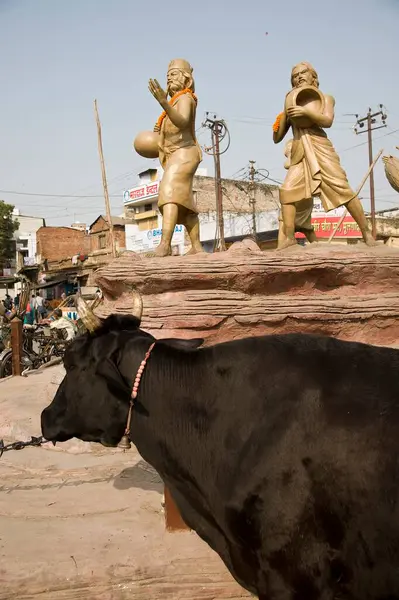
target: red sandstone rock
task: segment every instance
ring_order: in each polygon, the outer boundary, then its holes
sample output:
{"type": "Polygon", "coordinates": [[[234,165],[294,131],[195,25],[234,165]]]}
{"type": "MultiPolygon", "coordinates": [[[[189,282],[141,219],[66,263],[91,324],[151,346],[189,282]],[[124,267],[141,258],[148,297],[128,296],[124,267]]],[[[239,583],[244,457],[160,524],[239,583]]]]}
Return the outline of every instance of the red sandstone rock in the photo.
{"type": "Polygon", "coordinates": [[[142,293],[144,304],[142,327],[158,337],[205,337],[208,344],[253,335],[295,332],[316,332],[346,339],[393,346],[399,342],[399,250],[382,246],[367,248],[364,244],[356,246],[315,245],[307,248],[297,247],[281,252],[275,251],[262,252],[250,239],[232,246],[227,252],[183,257],[147,258],[131,253],[122,256],[98,271],[96,280],[107,297],[100,314],[104,315],[114,312],[132,312],[132,299],[129,287],[135,287],[142,293]]]}

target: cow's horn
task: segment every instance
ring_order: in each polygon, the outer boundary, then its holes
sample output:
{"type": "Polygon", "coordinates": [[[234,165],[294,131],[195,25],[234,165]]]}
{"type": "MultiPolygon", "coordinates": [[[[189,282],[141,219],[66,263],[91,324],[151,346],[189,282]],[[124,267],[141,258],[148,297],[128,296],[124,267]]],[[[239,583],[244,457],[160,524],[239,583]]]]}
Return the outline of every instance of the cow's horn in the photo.
{"type": "Polygon", "coordinates": [[[133,296],[133,301],[132,314],[141,322],[142,315],[143,309],[143,303],[141,295],[137,290],[132,290],[133,296]]]}
{"type": "Polygon", "coordinates": [[[75,301],[78,314],[82,321],[85,326],[89,332],[93,332],[101,325],[101,321],[94,313],[91,309],[86,303],[80,295],[77,295],[75,301]]]}

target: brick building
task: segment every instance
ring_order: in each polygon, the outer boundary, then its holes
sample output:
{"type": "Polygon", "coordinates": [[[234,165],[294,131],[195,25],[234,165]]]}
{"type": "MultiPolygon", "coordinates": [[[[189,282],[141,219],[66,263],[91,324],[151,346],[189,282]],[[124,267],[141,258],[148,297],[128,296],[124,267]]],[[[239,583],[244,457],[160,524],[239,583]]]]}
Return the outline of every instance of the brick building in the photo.
{"type": "MultiPolygon", "coordinates": [[[[89,226],[90,246],[91,252],[94,252],[107,249],[111,247],[110,230],[108,222],[105,216],[101,215],[89,226]]],[[[117,251],[118,250],[126,248],[125,225],[133,223],[132,219],[126,219],[119,217],[111,216],[116,246],[117,251]]]]}
{"type": "Polygon", "coordinates": [[[39,264],[45,261],[55,261],[81,254],[86,255],[90,252],[90,237],[83,231],[68,227],[50,227],[47,226],[39,228],[36,234],[37,246],[37,260],[39,264]]]}
{"type": "MultiPolygon", "coordinates": [[[[83,293],[93,293],[95,289],[95,273],[98,268],[106,264],[112,259],[109,227],[105,216],[101,215],[92,224],[87,233],[84,224],[79,228],[75,227],[41,227],[37,233],[37,261],[35,265],[29,268],[31,272],[27,272],[28,266],[24,270],[24,275],[30,279],[37,289],[42,289],[44,296],[50,299],[59,298],[63,292],[71,293],[80,288],[83,293]]],[[[132,222],[119,217],[112,217],[117,252],[126,247],[125,236],[125,224],[132,222]]]]}

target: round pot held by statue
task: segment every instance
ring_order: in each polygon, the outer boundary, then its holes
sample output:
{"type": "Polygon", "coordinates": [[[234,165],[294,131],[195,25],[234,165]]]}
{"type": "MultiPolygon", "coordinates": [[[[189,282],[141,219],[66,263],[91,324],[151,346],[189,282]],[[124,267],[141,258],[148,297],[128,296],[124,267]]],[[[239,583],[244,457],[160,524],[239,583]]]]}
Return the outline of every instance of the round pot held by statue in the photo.
{"type": "Polygon", "coordinates": [[[139,133],[136,137],[134,141],[134,147],[137,153],[142,157],[151,159],[158,158],[159,154],[159,133],[152,131],[144,131],[139,133]]]}
{"type": "MultiPolygon", "coordinates": [[[[313,86],[304,86],[295,88],[287,94],[286,99],[285,108],[298,107],[308,108],[319,113],[323,113],[325,102],[324,95],[319,90],[319,89],[313,86]]],[[[306,117],[296,117],[298,118],[292,119],[295,125],[301,129],[311,127],[313,123],[306,117]]]]}

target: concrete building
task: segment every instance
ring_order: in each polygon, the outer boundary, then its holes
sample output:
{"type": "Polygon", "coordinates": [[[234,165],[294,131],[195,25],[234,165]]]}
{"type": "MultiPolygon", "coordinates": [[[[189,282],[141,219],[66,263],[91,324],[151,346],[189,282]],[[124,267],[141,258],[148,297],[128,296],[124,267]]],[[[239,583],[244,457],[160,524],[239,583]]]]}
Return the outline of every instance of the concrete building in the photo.
{"type": "MultiPolygon", "coordinates": [[[[260,241],[268,242],[268,238],[277,240],[278,220],[278,187],[257,183],[251,188],[249,182],[230,179],[222,179],[222,186],[226,243],[230,243],[253,233],[252,218],[253,204],[255,209],[257,235],[260,241]]],[[[132,223],[126,226],[126,249],[137,252],[153,250],[160,242],[162,231],[162,217],[157,207],[158,194],[162,173],[162,169],[150,169],[139,174],[139,185],[124,192],[124,211],[126,218],[132,219],[132,223]]],[[[193,184],[194,199],[199,212],[200,224],[200,238],[205,250],[212,251],[215,239],[216,223],[214,178],[207,176],[206,169],[198,169],[193,184]]],[[[177,225],[172,241],[172,254],[183,254],[190,244],[183,226],[177,225]]]]}
{"type": "Polygon", "coordinates": [[[393,207],[393,208],[376,211],[376,218],[382,218],[386,219],[391,218],[398,218],[399,216],[399,207],[393,207]]]}
{"type": "Polygon", "coordinates": [[[10,261],[8,266],[2,269],[0,277],[0,300],[4,298],[7,292],[13,297],[20,291],[21,285],[16,275],[19,270],[25,267],[29,267],[36,264],[36,256],[37,234],[38,229],[45,226],[45,219],[40,217],[31,216],[22,214],[18,208],[14,208],[12,215],[14,219],[18,224],[18,229],[14,232],[15,254],[15,258],[10,261]]]}
{"type": "Polygon", "coordinates": [[[125,191],[123,197],[125,218],[133,220],[133,224],[137,225],[139,231],[146,231],[160,227],[160,215],[157,206],[158,192],[162,169],[149,169],[138,174],[139,185],[129,190],[125,191]]]}
{"type": "MultiPolygon", "coordinates": [[[[279,213],[277,209],[265,211],[256,212],[255,218],[256,226],[256,236],[257,242],[261,249],[275,248],[277,245],[277,239],[279,222],[278,219],[279,213]]],[[[244,238],[253,235],[253,225],[252,214],[244,213],[224,212],[224,232],[226,245],[227,249],[231,244],[244,238]]],[[[212,252],[214,249],[217,227],[217,216],[215,211],[206,213],[200,213],[199,217],[200,221],[200,238],[205,251],[212,252]]]]}
{"type": "Polygon", "coordinates": [[[19,210],[16,207],[13,211],[13,217],[18,222],[19,226],[14,235],[16,242],[16,250],[18,255],[19,255],[23,265],[31,265],[35,263],[36,259],[37,232],[40,228],[45,226],[45,219],[21,214],[19,210]]]}

